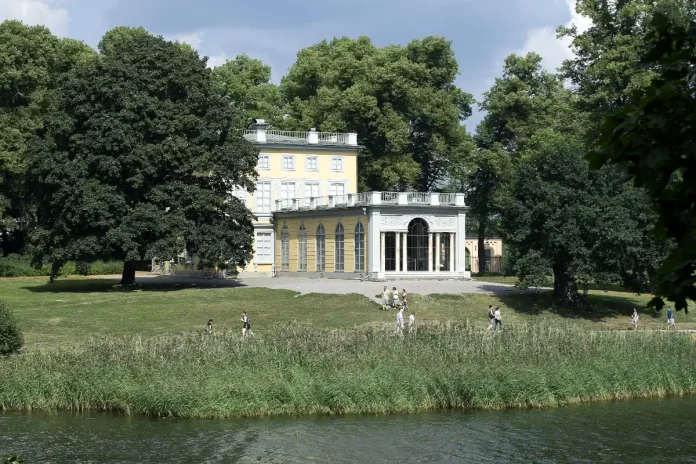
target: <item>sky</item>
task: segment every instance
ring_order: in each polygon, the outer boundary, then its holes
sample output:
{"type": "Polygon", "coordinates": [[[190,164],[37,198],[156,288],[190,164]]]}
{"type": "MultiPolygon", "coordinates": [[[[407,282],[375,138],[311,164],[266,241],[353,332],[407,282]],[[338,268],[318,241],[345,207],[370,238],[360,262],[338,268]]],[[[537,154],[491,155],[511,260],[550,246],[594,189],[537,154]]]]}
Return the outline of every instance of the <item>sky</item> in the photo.
{"type": "MultiPolygon", "coordinates": [[[[227,0],[0,0],[0,20],[19,19],[28,24],[46,24],[57,36],[79,39],[94,47],[106,31],[117,26],[142,26],[152,33],[190,44],[209,59],[209,65],[214,66],[243,53],[268,63],[273,68],[273,80],[277,84],[293,63],[299,50],[325,39],[367,36],[378,46],[402,44],[430,35],[444,36],[452,42],[460,70],[456,84],[479,99],[501,73],[504,58],[510,54],[535,51],[544,57],[544,67],[554,71],[565,59],[572,57],[568,41],[556,39],[557,26],[575,24],[582,29],[588,26],[587,20],[574,12],[575,0],[278,0],[251,1],[227,0]]],[[[465,124],[468,130],[473,131],[483,115],[477,111],[465,124]]]]}

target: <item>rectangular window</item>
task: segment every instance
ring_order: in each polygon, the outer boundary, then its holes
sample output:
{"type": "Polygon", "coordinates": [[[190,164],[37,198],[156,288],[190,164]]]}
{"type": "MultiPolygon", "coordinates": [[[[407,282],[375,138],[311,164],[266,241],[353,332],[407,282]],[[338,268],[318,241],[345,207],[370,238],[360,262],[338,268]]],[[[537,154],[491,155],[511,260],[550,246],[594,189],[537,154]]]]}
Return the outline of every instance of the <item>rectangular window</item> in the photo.
{"type": "Polygon", "coordinates": [[[330,185],[330,196],[341,196],[345,195],[345,184],[339,183],[333,183],[331,184],[330,185]]]}
{"type": "Polygon", "coordinates": [[[255,261],[258,263],[267,263],[272,262],[272,233],[268,232],[258,232],[256,236],[256,244],[255,242],[256,252],[255,261]]]}
{"type": "Polygon", "coordinates": [[[320,195],[320,185],[317,183],[305,183],[304,186],[304,198],[318,198],[320,195]]]}
{"type": "Polygon", "coordinates": [[[296,198],[296,182],[282,182],[281,187],[280,196],[281,200],[291,199],[296,198]]]}
{"type": "Polygon", "coordinates": [[[310,156],[306,158],[306,170],[309,171],[318,171],[318,157],[314,156],[310,156]]]}
{"type": "Polygon", "coordinates": [[[270,156],[268,155],[259,155],[258,162],[258,169],[270,169],[270,156]]]}
{"type": "Polygon", "coordinates": [[[343,161],[343,157],[333,157],[332,160],[332,171],[342,171],[344,170],[343,161]]]}
{"type": "Polygon", "coordinates": [[[256,185],[256,190],[254,194],[256,202],[256,212],[261,213],[271,213],[271,182],[258,182],[256,185]]]}
{"type": "Polygon", "coordinates": [[[285,155],[282,159],[282,169],[285,170],[294,170],[294,156],[289,155],[285,155]]]}

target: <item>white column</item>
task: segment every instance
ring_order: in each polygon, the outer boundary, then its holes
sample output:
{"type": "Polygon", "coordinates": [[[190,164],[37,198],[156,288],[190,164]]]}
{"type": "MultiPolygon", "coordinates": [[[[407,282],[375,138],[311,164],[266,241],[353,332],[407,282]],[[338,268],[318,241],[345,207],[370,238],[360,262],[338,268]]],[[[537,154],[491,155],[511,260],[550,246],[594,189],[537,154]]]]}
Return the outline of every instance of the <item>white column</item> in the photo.
{"type": "Polygon", "coordinates": [[[429,233],[428,236],[428,272],[433,272],[433,258],[432,254],[433,246],[433,233],[429,233]]]}
{"type": "Polygon", "coordinates": [[[381,216],[380,212],[374,210],[368,211],[368,218],[366,234],[367,243],[368,273],[375,278],[380,278],[379,273],[381,272],[380,265],[380,257],[381,251],[380,244],[381,216]]]}
{"type": "Polygon", "coordinates": [[[435,272],[440,272],[440,257],[441,251],[440,247],[441,247],[440,233],[436,233],[435,236],[435,272]]]}
{"type": "Polygon", "coordinates": [[[381,258],[380,267],[380,272],[384,272],[385,270],[385,233],[381,231],[381,239],[380,254],[381,258]]]}
{"type": "Polygon", "coordinates": [[[395,272],[399,272],[400,270],[400,250],[401,234],[397,232],[396,234],[395,232],[395,272]]]}
{"type": "Polygon", "coordinates": [[[403,246],[402,250],[403,256],[403,271],[406,272],[408,271],[407,254],[407,232],[403,232],[403,246]]]}
{"type": "Polygon", "coordinates": [[[450,265],[448,270],[452,273],[455,269],[455,235],[454,233],[450,233],[450,260],[449,258],[450,265]]]}
{"type": "Polygon", "coordinates": [[[456,263],[455,270],[459,273],[467,277],[470,275],[466,275],[466,238],[465,229],[466,218],[465,211],[461,210],[457,214],[456,246],[455,249],[456,263]]]}

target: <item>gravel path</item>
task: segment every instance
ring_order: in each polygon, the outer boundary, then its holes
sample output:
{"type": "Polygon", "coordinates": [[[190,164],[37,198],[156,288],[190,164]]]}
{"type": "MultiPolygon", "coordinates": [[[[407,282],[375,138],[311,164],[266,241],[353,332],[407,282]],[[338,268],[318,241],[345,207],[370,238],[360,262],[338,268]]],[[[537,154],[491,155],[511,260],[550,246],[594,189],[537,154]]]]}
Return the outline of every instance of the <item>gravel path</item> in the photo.
{"type": "Polygon", "coordinates": [[[481,282],[470,280],[397,280],[381,282],[335,279],[320,279],[297,277],[255,278],[232,280],[201,279],[195,278],[160,276],[138,276],[139,283],[161,283],[208,286],[253,287],[276,289],[285,289],[295,291],[301,294],[315,293],[338,294],[361,294],[379,303],[375,295],[381,294],[383,286],[396,287],[400,291],[405,288],[410,294],[456,294],[473,293],[495,295],[513,292],[516,290],[510,285],[481,282]]]}

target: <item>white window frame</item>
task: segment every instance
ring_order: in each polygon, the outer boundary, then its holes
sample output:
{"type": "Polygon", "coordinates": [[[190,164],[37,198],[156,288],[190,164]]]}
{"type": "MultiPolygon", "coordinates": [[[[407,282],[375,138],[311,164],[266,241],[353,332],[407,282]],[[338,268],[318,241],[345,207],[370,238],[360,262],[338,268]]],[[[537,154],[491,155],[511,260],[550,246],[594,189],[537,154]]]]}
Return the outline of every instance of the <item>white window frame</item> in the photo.
{"type": "Polygon", "coordinates": [[[280,186],[280,194],[279,199],[283,200],[284,199],[293,199],[297,197],[297,188],[298,182],[293,180],[286,181],[281,181],[280,186]],[[285,193],[283,187],[290,184],[294,185],[293,186],[292,190],[287,190],[286,188],[285,193]],[[284,197],[284,193],[286,194],[284,197]]]}
{"type": "Polygon", "coordinates": [[[293,155],[282,155],[281,167],[283,171],[294,171],[295,169],[295,156],[293,155]],[[290,167],[286,167],[286,161],[289,160],[290,162],[290,167]]]}
{"type": "Polygon", "coordinates": [[[344,157],[342,156],[333,156],[331,162],[331,170],[334,172],[343,172],[344,170],[344,157]],[[336,167],[336,162],[340,163],[340,167],[336,167]]]}
{"type": "Polygon", "coordinates": [[[329,196],[342,196],[346,195],[346,190],[347,190],[345,182],[331,182],[329,185],[329,196]],[[342,190],[342,193],[337,193],[339,192],[333,193],[331,188],[335,186],[341,186],[342,190]]]}
{"type": "Polygon", "coordinates": [[[319,158],[320,157],[312,155],[314,156],[308,156],[306,157],[305,170],[311,172],[318,172],[319,170],[319,158]],[[314,160],[314,167],[310,167],[310,160],[314,160]]]}
{"type": "MultiPolygon", "coordinates": [[[[311,197],[318,198],[322,196],[321,187],[321,183],[317,181],[318,182],[304,182],[303,186],[302,195],[303,198],[309,198],[311,197]],[[316,186],[317,195],[315,196],[306,194],[307,190],[307,187],[314,187],[312,186],[316,186]]],[[[311,188],[310,191],[311,193],[311,188]]]]}
{"type": "Polygon", "coordinates": [[[258,158],[257,169],[262,170],[270,170],[270,155],[266,154],[260,154],[258,158]],[[262,163],[262,159],[265,160],[265,163],[262,163]]]}
{"type": "Polygon", "coordinates": [[[254,212],[262,214],[270,214],[273,210],[273,199],[272,182],[269,180],[262,180],[257,182],[256,187],[254,194],[254,212]],[[262,210],[263,203],[262,205],[263,196],[259,194],[263,191],[258,187],[262,185],[268,185],[268,192],[269,196],[268,201],[268,210],[262,210]]]}
{"type": "Polygon", "coordinates": [[[257,264],[273,264],[274,251],[273,248],[273,231],[257,231],[255,235],[255,239],[254,262],[257,264]],[[267,237],[268,240],[266,248],[268,252],[263,254],[259,253],[259,244],[262,243],[259,239],[260,236],[267,237]]]}

